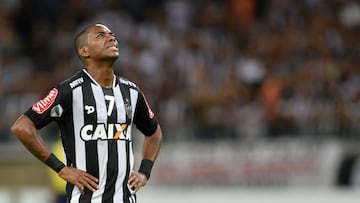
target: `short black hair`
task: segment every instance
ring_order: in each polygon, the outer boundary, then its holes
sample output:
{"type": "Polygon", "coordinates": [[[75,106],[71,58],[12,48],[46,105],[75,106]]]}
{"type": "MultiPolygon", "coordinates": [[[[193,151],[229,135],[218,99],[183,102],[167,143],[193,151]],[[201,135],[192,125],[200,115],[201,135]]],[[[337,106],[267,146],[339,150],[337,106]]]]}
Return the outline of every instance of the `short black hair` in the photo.
{"type": "Polygon", "coordinates": [[[76,53],[78,54],[78,50],[82,45],[84,41],[84,38],[87,34],[89,28],[95,25],[96,24],[90,24],[92,25],[88,25],[82,29],[81,30],[78,34],[77,33],[74,39],[74,44],[76,53]]]}

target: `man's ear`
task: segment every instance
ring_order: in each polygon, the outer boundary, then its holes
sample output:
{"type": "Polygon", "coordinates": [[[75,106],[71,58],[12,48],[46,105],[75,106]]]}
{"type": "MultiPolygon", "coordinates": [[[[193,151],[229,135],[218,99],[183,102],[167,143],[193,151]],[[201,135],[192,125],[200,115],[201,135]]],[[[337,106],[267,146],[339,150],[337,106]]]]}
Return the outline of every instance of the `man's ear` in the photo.
{"type": "Polygon", "coordinates": [[[88,58],[89,56],[88,48],[84,46],[80,48],[78,52],[80,53],[78,54],[84,58],[88,58]]]}

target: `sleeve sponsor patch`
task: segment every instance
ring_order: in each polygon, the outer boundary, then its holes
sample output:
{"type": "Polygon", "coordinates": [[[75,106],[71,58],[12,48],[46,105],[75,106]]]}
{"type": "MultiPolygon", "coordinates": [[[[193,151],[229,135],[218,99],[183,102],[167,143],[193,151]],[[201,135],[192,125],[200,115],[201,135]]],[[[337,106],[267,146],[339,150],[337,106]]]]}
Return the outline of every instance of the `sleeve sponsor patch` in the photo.
{"type": "Polygon", "coordinates": [[[39,101],[35,104],[32,106],[32,110],[39,114],[41,114],[45,112],[54,102],[58,94],[58,90],[55,88],[53,88],[48,94],[45,98],[39,101]]]}

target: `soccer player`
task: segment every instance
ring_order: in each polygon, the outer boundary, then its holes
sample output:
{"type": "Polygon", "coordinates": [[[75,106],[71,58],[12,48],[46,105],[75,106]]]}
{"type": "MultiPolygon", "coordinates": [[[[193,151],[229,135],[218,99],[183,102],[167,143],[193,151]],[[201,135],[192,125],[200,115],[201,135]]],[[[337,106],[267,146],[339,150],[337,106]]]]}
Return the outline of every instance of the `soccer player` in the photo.
{"type": "Polygon", "coordinates": [[[144,95],[134,83],[114,74],[113,65],[119,55],[118,41],[109,28],[102,24],[95,24],[87,27],[76,36],[75,41],[76,50],[85,68],[51,89],[45,98],[39,101],[18,118],[11,128],[12,131],[28,150],[35,156],[57,172],[60,177],[67,181],[66,190],[68,203],[79,203],[99,202],[106,203],[136,203],[135,193],[148,182],[154,162],[158,155],[162,138],[162,133],[159,125],[144,95]],[[44,144],[38,131],[52,121],[56,122],[59,128],[66,157],[65,164],[58,159],[44,144]],[[134,161],[131,132],[133,124],[145,135],[142,151],[142,160],[138,171],[132,171],[134,161]]]}

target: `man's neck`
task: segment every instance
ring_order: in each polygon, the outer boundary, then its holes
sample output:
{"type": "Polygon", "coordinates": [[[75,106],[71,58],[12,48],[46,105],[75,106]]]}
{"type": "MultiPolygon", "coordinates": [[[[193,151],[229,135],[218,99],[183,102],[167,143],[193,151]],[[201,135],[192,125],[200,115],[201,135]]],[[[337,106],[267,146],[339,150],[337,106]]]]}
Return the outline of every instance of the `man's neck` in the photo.
{"type": "Polygon", "coordinates": [[[110,88],[113,86],[114,76],[114,72],[112,67],[106,66],[95,66],[97,67],[91,66],[87,66],[89,67],[86,67],[88,73],[92,76],[95,81],[103,87],[110,88]]]}

